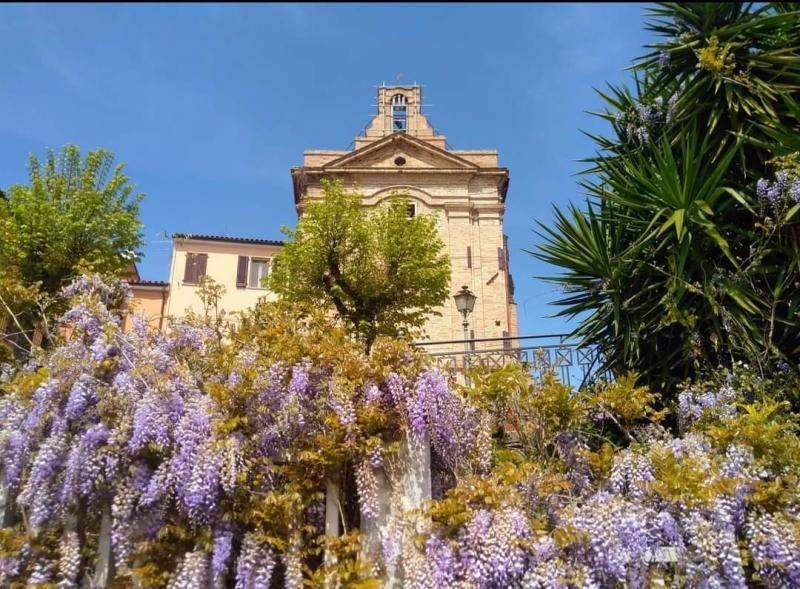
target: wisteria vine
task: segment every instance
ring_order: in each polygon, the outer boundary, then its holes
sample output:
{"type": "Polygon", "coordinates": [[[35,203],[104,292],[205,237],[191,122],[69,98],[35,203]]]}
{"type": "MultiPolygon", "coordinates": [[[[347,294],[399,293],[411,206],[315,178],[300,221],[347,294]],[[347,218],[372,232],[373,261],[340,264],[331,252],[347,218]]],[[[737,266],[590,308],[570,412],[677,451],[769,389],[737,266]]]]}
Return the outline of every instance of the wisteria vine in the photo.
{"type": "Polygon", "coordinates": [[[379,575],[401,561],[405,587],[446,588],[650,587],[654,582],[701,588],[747,587],[756,581],[766,587],[800,587],[800,502],[797,481],[800,458],[796,421],[770,406],[753,404],[733,379],[714,387],[686,387],[677,404],[681,437],[651,423],[610,453],[602,454],[590,434],[600,420],[613,418],[613,407],[587,410],[588,419],[553,432],[550,458],[508,454],[507,441],[497,435],[508,419],[508,406],[499,414],[461,394],[442,372],[410,363],[363,372],[362,378],[347,380],[332,366],[305,359],[290,363],[269,358],[256,342],[222,338],[212,325],[191,321],[176,322],[167,333],[152,332],[139,317],[127,334],[109,303],[125,298],[125,286],[87,275],[66,289],[73,304],[62,320],[71,331],[63,343],[14,372],[5,368],[0,399],[0,453],[9,514],[0,539],[0,586],[51,583],[74,588],[96,575],[101,529],[108,525],[116,575],[147,578],[150,586],[268,588],[282,578],[286,588],[314,582],[308,570],[328,566],[319,557],[325,482],[332,477],[354,492],[359,514],[342,515],[349,523],[380,521],[379,477],[395,462],[396,441],[407,438],[413,448],[430,443],[434,497],[415,542],[399,544],[394,528],[382,532],[381,558],[362,575],[379,575]]]}

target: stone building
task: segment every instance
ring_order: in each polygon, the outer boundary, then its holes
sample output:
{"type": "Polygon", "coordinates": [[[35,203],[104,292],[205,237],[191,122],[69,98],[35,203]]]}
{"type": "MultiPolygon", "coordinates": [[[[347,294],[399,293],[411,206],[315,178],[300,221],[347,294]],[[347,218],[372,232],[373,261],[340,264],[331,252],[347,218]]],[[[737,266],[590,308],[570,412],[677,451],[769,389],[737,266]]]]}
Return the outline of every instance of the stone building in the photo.
{"type": "MultiPolygon", "coordinates": [[[[509,179],[509,169],[499,166],[497,150],[454,150],[449,148],[445,136],[438,134],[423,114],[421,86],[379,86],[377,96],[377,112],[361,136],[355,138],[352,150],[306,150],[302,165],[291,169],[295,202],[299,216],[307,199],[319,198],[322,193],[320,182],[323,178],[340,179],[350,188],[356,188],[364,197],[364,206],[378,206],[394,194],[406,195],[414,205],[409,214],[434,214],[452,263],[452,293],[467,285],[477,297],[476,306],[469,319],[472,335],[478,338],[518,336],[517,310],[513,295],[513,284],[508,262],[507,239],[503,230],[503,218],[509,179]]],[[[441,317],[431,317],[425,329],[429,341],[463,340],[462,320],[451,297],[440,310],[441,317]]]]}
{"type": "MultiPolygon", "coordinates": [[[[300,216],[307,200],[321,197],[322,178],[338,179],[363,194],[365,207],[379,206],[395,193],[405,195],[412,203],[408,214],[434,214],[452,263],[452,294],[466,284],[478,298],[470,319],[470,336],[477,338],[498,338],[518,335],[517,318],[503,220],[509,177],[508,169],[500,166],[496,150],[451,150],[444,136],[437,133],[423,114],[421,86],[379,86],[376,114],[361,136],[356,137],[351,150],[306,150],[302,165],[291,169],[295,205],[300,216]]],[[[180,316],[189,308],[201,309],[196,287],[199,277],[207,274],[227,289],[221,305],[227,311],[238,311],[254,304],[260,296],[273,297],[274,293],[261,288],[257,278],[269,271],[271,257],[280,250],[280,242],[234,237],[176,234],[173,238],[173,253],[168,283],[140,282],[133,285],[139,306],[149,310],[151,321],[163,327],[163,321],[153,314],[180,316]]],[[[462,320],[451,297],[439,311],[441,316],[431,318],[425,329],[428,341],[463,340],[462,320]]]]}

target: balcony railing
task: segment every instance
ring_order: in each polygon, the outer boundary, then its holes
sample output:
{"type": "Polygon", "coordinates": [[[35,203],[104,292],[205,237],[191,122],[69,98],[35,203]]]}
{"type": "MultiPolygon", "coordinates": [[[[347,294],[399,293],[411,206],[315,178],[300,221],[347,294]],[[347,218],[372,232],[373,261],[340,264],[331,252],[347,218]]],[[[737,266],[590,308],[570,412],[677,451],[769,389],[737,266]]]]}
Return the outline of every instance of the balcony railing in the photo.
{"type": "Polygon", "coordinates": [[[499,368],[512,361],[519,362],[529,370],[534,378],[540,380],[548,371],[553,371],[563,383],[579,388],[592,377],[601,377],[610,378],[610,374],[599,374],[600,363],[597,349],[593,346],[580,347],[563,333],[546,335],[460,340],[417,342],[417,346],[423,347],[434,357],[441,368],[453,372],[480,365],[491,368],[499,368]]]}

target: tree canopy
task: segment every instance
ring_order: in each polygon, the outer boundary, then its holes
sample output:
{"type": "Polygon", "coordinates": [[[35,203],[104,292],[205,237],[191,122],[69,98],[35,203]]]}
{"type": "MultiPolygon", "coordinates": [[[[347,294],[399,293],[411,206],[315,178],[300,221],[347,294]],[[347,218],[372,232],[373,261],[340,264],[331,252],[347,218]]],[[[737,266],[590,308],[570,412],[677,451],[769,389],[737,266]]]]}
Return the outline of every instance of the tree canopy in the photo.
{"type": "Polygon", "coordinates": [[[561,284],[568,295],[555,302],[562,307],[560,315],[581,317],[575,334],[600,347],[609,367],[619,372],[636,369],[654,386],[666,391],[699,370],[740,361],[755,362],[762,373],[800,360],[799,215],[800,195],[800,110],[796,98],[800,85],[800,11],[788,4],[707,3],[687,4],[663,3],[652,9],[648,28],[663,37],[634,65],[637,81],[634,89],[614,86],[599,93],[607,107],[599,115],[611,123],[611,136],[592,135],[598,148],[582,183],[589,197],[587,206],[556,212],[554,226],[542,226],[543,241],[535,255],[563,270],[549,279],[561,284]]]}
{"type": "Polygon", "coordinates": [[[8,315],[13,312],[24,330],[30,329],[48,314],[42,305],[31,305],[32,301],[54,295],[83,268],[110,275],[118,274],[139,258],[139,249],[143,242],[137,208],[143,196],[135,193],[122,164],[114,165],[114,154],[102,148],[90,151],[82,157],[79,147],[67,144],[58,153],[49,149],[43,162],[32,154],[29,159],[29,183],[11,186],[0,201],[0,295],[5,303],[0,314],[8,315]]]}
{"type": "Polygon", "coordinates": [[[363,205],[361,195],[347,190],[340,181],[324,181],[324,198],[308,202],[295,230],[283,228],[288,238],[270,277],[270,287],[289,301],[323,302],[332,306],[369,348],[378,336],[396,336],[422,326],[429,315],[447,299],[450,282],[450,263],[437,232],[435,217],[424,215],[409,217],[407,201],[397,194],[388,205],[369,212],[363,205]]]}

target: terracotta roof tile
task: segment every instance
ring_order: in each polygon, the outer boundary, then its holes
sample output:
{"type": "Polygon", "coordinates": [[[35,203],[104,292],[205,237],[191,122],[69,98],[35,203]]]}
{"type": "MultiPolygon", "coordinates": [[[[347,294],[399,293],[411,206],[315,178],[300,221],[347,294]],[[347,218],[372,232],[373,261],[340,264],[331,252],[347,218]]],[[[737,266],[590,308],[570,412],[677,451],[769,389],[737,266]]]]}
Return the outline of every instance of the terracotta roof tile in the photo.
{"type": "Polygon", "coordinates": [[[284,242],[277,240],[273,240],[265,239],[215,235],[196,234],[180,233],[176,233],[172,235],[173,239],[182,239],[195,240],[212,241],[266,245],[271,245],[282,246],[284,242]]]}

